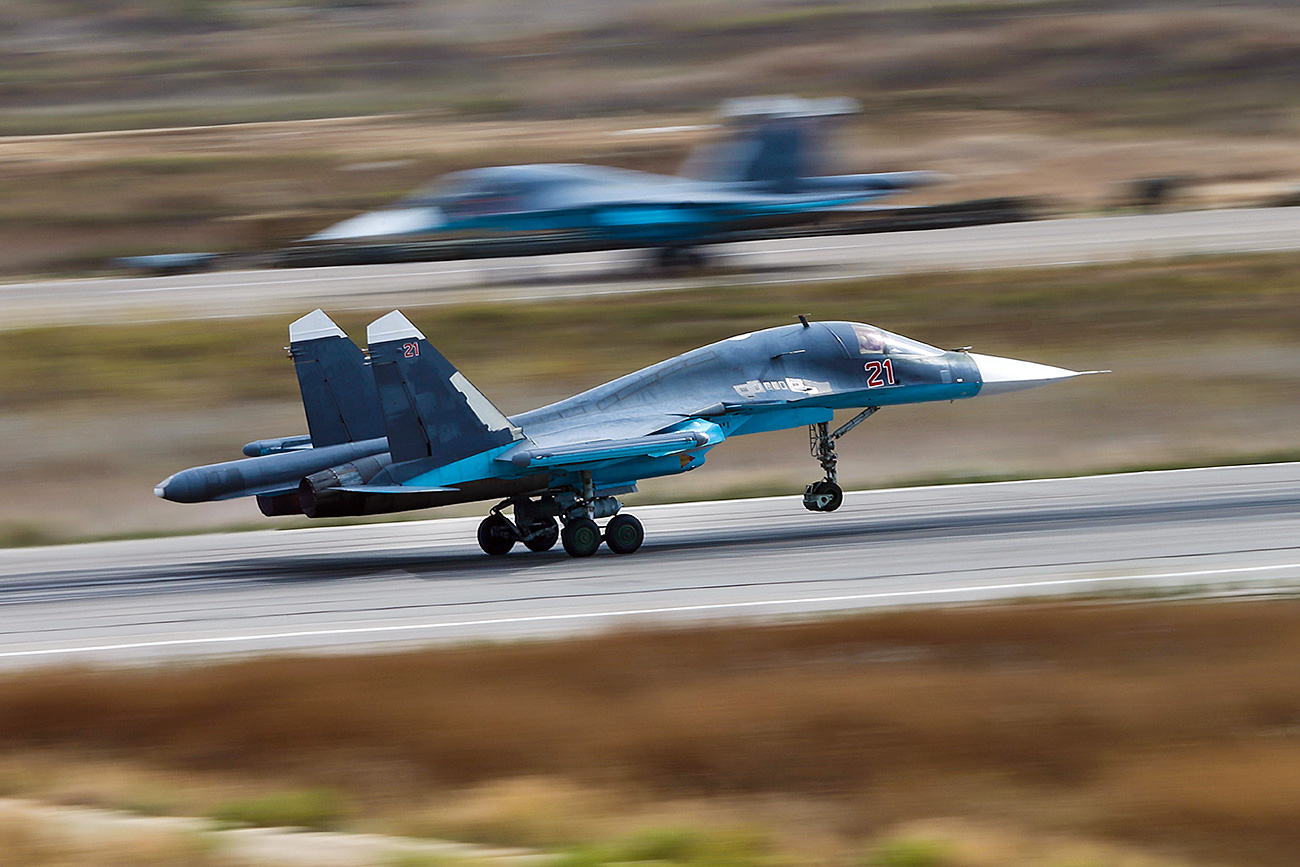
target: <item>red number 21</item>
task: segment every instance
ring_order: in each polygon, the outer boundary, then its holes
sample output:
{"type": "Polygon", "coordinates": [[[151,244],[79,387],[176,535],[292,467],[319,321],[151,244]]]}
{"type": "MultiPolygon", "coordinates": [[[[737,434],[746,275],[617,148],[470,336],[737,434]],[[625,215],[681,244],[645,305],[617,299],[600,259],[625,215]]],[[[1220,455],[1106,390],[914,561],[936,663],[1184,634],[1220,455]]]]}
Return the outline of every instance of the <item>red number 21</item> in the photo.
{"type": "Polygon", "coordinates": [[[881,387],[886,385],[895,386],[896,382],[891,359],[886,359],[882,361],[870,361],[865,363],[864,368],[868,375],[867,385],[872,388],[881,387]]]}
{"type": "Polygon", "coordinates": [[[404,353],[404,357],[408,358],[417,357],[419,354],[419,344],[415,342],[404,343],[403,349],[404,353]]]}

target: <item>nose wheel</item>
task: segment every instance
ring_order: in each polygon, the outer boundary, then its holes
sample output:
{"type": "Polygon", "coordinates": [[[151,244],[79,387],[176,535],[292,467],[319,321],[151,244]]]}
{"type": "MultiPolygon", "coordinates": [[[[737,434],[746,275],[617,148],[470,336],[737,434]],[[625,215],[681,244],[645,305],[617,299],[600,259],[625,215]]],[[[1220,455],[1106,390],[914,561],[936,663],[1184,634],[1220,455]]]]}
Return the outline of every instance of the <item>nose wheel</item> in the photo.
{"type": "Polygon", "coordinates": [[[843,492],[837,481],[837,465],[838,459],[835,449],[835,442],[877,411],[880,407],[868,407],[831,433],[829,424],[825,422],[809,425],[810,451],[825,473],[824,479],[807,485],[802,503],[807,510],[815,512],[832,512],[839,508],[843,501],[843,492]]]}
{"type": "Polygon", "coordinates": [[[832,512],[839,508],[843,501],[843,492],[837,483],[823,480],[808,485],[804,493],[803,504],[807,510],[817,512],[832,512]]]}

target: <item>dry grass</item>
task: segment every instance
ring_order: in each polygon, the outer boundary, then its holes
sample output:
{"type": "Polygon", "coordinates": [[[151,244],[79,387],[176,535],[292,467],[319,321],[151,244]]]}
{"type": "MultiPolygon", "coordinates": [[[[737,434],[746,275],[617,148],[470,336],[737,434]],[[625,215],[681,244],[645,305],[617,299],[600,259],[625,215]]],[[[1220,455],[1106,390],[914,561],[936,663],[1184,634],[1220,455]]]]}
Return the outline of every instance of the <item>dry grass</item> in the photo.
{"type": "Polygon", "coordinates": [[[231,863],[220,856],[206,839],[193,834],[156,832],[103,833],[86,835],[69,834],[66,827],[52,828],[40,821],[7,816],[0,820],[0,857],[6,867],[224,867],[231,863]]]}
{"type": "Polygon", "coordinates": [[[446,832],[498,842],[555,844],[594,833],[587,823],[636,810],[601,792],[622,792],[630,805],[687,801],[731,806],[718,815],[746,815],[784,832],[866,842],[905,822],[942,816],[1117,840],[1236,863],[1288,865],[1300,842],[1293,811],[1300,774],[1300,605],[1274,604],[1048,607],[901,613],[778,626],[632,633],[535,645],[491,646],[356,658],[283,658],[172,670],[128,671],[47,670],[0,680],[0,743],[9,751],[95,754],[187,774],[237,776],[288,787],[327,786],[346,793],[366,809],[446,832]],[[509,783],[527,775],[563,781],[554,788],[509,783]],[[816,804],[816,821],[795,820],[800,803],[816,804]]]}

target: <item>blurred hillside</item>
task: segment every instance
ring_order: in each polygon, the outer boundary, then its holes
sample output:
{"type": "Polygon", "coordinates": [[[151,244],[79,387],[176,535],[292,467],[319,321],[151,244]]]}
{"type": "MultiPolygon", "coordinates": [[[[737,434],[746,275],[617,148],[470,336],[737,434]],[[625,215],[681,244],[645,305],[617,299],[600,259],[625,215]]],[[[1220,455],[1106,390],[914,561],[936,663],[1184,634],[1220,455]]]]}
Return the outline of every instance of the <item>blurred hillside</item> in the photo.
{"type": "Polygon", "coordinates": [[[1300,22],[1293,2],[1258,0],[1236,3],[1100,0],[888,0],[876,3],[775,0],[623,0],[599,3],[516,0],[87,0],[4,0],[0,9],[0,131],[26,133],[402,111],[431,111],[474,116],[567,118],[594,114],[702,110],[724,97],[787,91],[857,97],[875,123],[901,123],[917,111],[1039,111],[1060,120],[1090,125],[1171,127],[1253,132],[1295,130],[1300,99],[1300,22]]]}
{"type": "Polygon", "coordinates": [[[1064,213],[1113,208],[1127,180],[1161,175],[1190,179],[1195,192],[1176,206],[1240,205],[1293,195],[1300,186],[1300,20],[1293,3],[1110,2],[1106,0],[1019,0],[863,3],[701,0],[537,3],[520,0],[313,0],[292,4],[267,0],[0,0],[0,275],[84,274],[121,255],[274,246],[401,196],[446,171],[491,164],[536,161],[586,162],[670,172],[709,131],[722,98],[777,93],[855,97],[864,111],[836,131],[831,169],[855,171],[925,168],[947,172],[955,181],[899,200],[903,204],[1000,195],[1046,196],[1064,213]]]}

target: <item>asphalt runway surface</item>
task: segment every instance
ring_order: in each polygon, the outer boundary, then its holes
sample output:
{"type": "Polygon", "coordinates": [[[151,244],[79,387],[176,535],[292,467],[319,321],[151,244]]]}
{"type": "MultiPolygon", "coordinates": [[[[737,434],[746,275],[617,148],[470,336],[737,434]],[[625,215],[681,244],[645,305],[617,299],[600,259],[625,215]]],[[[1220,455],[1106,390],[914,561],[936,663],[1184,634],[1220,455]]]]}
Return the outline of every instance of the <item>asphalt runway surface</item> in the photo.
{"type": "Polygon", "coordinates": [[[1300,588],[1300,462],[1034,481],[852,492],[836,514],[810,514],[792,497],[627,508],[647,525],[646,545],[634,555],[571,559],[558,548],[538,555],[522,549],[495,559],[480,553],[473,538],[478,518],[155,539],[0,551],[0,664],[10,667],[83,662],[148,662],[276,651],[332,652],[392,649],[435,642],[565,635],[609,628],[809,615],[903,605],[927,605],[1081,595],[1291,594],[1300,588]]]}
{"type": "Polygon", "coordinates": [[[296,316],[320,306],[332,312],[418,307],[472,301],[503,302],[663,291],[702,286],[738,286],[866,277],[913,272],[1083,264],[1190,255],[1300,250],[1300,207],[1186,212],[1053,220],[923,231],[749,242],[712,248],[717,270],[695,275],[671,277],[647,266],[644,250],[431,263],[218,272],[162,277],[129,277],[0,284],[0,328],[79,323],[166,321],[172,319],[220,319],[265,314],[296,316]]]}

